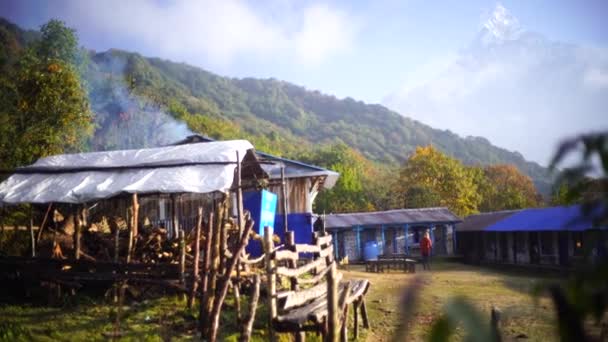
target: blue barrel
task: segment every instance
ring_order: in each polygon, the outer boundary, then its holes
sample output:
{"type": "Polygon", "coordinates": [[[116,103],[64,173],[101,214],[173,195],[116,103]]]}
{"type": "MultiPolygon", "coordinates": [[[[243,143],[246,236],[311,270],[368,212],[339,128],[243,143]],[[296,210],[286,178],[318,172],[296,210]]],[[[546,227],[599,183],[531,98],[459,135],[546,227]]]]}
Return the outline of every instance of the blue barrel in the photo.
{"type": "Polygon", "coordinates": [[[377,260],[378,258],[379,252],[378,245],[376,241],[368,241],[365,243],[364,250],[364,260],[366,261],[373,260],[377,260]]]}

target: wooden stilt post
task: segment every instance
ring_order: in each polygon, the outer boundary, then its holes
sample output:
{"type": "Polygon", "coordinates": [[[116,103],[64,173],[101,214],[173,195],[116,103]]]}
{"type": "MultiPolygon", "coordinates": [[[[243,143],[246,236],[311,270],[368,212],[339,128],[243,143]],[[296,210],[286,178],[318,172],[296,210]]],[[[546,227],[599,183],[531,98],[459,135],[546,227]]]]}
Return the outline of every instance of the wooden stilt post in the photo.
{"type": "Polygon", "coordinates": [[[114,239],[114,263],[118,263],[119,261],[119,237],[120,231],[118,224],[115,224],[114,239]]]}
{"type": "Polygon", "coordinates": [[[258,273],[254,277],[254,286],[252,298],[249,307],[249,313],[247,322],[244,326],[244,330],[241,335],[240,342],[247,342],[250,340],[254,321],[255,321],[255,317],[257,306],[259,300],[260,288],[260,277],[258,273]]]}
{"type": "Polygon", "coordinates": [[[287,191],[286,186],[285,171],[285,167],[284,163],[281,167],[281,189],[282,193],[283,221],[283,230],[285,233],[289,230],[288,227],[288,210],[287,191]]]}
{"type": "Polygon", "coordinates": [[[276,280],[276,273],[274,272],[275,264],[274,256],[272,252],[274,248],[270,227],[266,226],[264,229],[264,247],[267,278],[268,300],[268,322],[269,336],[271,341],[274,341],[276,337],[273,328],[273,322],[277,315],[276,280]]]}
{"type": "Polygon", "coordinates": [[[81,212],[80,208],[77,208],[74,213],[74,231],[75,229],[74,236],[74,258],[77,260],[81,259],[80,258],[81,244],[81,229],[82,221],[81,212]]]}
{"type": "Polygon", "coordinates": [[[328,305],[328,340],[334,342],[338,341],[340,334],[340,325],[338,303],[338,286],[336,265],[333,261],[330,266],[329,275],[327,279],[328,285],[327,283],[328,289],[327,295],[328,305]]]}
{"type": "Polygon", "coordinates": [[[32,205],[30,205],[29,216],[29,220],[28,227],[30,235],[31,251],[31,256],[34,257],[36,256],[36,243],[34,234],[33,229],[33,209],[32,205]]]}
{"type": "Polygon", "coordinates": [[[201,332],[201,338],[204,339],[207,335],[209,311],[208,312],[209,304],[209,284],[211,279],[210,270],[211,257],[214,213],[210,211],[208,218],[208,222],[205,233],[205,244],[203,260],[203,274],[201,286],[201,293],[199,317],[199,325],[201,332]]]}
{"type": "Polygon", "coordinates": [[[179,238],[179,222],[177,214],[178,206],[178,204],[176,200],[176,196],[174,193],[172,196],[171,194],[172,206],[172,226],[173,230],[172,234],[173,238],[179,238]]]}
{"type": "Polygon", "coordinates": [[[236,248],[233,253],[234,257],[230,261],[228,265],[223,278],[219,283],[220,285],[217,292],[212,311],[211,320],[211,329],[208,340],[211,342],[215,342],[217,339],[217,334],[222,307],[227,293],[230,279],[230,275],[235,269],[238,260],[248,241],[250,232],[253,227],[253,221],[249,221],[247,224],[240,237],[236,248]]]}
{"type": "Polygon", "coordinates": [[[133,237],[136,239],[138,235],[138,218],[139,208],[138,197],[137,193],[133,193],[132,196],[132,223],[133,237]]]}
{"type": "MultiPolygon", "coordinates": [[[[237,173],[236,182],[237,180],[237,193],[236,191],[237,199],[237,213],[238,227],[239,237],[243,230],[243,213],[244,209],[243,207],[242,184],[242,165],[238,149],[236,152],[237,165],[236,169],[237,173]]],[[[240,254],[238,257],[236,268],[237,276],[235,282],[233,283],[234,287],[236,304],[236,324],[239,325],[241,321],[240,290],[240,278],[241,274],[240,271],[240,254]]]]}
{"type": "Polygon", "coordinates": [[[193,272],[192,283],[190,295],[188,299],[188,308],[191,309],[192,308],[197,289],[198,289],[199,277],[199,271],[200,249],[200,245],[201,233],[203,221],[203,208],[199,206],[197,216],[197,221],[195,238],[193,272]]]}
{"type": "Polygon", "coordinates": [[[183,286],[185,283],[185,256],[186,252],[185,249],[186,249],[185,242],[185,233],[183,229],[179,229],[179,235],[180,257],[180,262],[179,260],[180,268],[180,282],[183,286]]]}
{"type": "Polygon", "coordinates": [[[53,205],[50,203],[47,208],[45,215],[41,224],[37,235],[36,241],[38,244],[40,240],[42,235],[43,230],[45,227],[47,222],[53,205]]]}

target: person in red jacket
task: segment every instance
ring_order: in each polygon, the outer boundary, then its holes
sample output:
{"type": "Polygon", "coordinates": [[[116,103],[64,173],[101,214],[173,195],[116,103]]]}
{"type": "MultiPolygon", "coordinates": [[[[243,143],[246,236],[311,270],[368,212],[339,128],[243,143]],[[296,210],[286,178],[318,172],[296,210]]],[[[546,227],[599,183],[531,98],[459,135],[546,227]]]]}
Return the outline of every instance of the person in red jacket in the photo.
{"type": "Polygon", "coordinates": [[[430,263],[429,265],[431,251],[432,249],[432,240],[431,242],[429,231],[427,230],[424,234],[424,235],[420,242],[420,248],[421,252],[423,269],[426,270],[430,270],[430,263]]]}

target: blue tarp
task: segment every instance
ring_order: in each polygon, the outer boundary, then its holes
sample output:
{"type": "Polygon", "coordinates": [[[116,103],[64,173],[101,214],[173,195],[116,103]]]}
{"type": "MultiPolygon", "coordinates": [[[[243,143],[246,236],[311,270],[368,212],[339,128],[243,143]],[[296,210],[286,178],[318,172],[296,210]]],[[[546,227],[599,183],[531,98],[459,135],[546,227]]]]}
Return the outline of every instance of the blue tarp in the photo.
{"type": "Polygon", "coordinates": [[[535,208],[525,209],[515,213],[485,228],[484,231],[558,231],[581,231],[595,228],[592,219],[582,213],[580,204],[571,206],[561,206],[545,208],[535,208]]]}

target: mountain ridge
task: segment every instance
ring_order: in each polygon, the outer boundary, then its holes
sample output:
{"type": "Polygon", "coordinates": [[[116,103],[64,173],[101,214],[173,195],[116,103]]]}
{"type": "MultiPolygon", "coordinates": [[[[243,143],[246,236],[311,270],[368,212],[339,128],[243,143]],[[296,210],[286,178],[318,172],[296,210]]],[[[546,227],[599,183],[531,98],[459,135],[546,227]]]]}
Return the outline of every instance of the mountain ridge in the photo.
{"type": "MultiPolygon", "coordinates": [[[[198,67],[154,57],[144,57],[138,53],[114,49],[102,52],[89,51],[90,62],[84,76],[88,86],[91,104],[97,117],[99,140],[103,145],[103,132],[112,132],[124,111],[138,111],[137,100],[125,103],[121,96],[116,95],[116,86],[125,87],[119,90],[127,95],[134,94],[160,108],[168,109],[177,104],[192,114],[225,123],[229,129],[236,127],[243,133],[264,138],[271,144],[286,147],[279,152],[288,157],[319,144],[342,142],[358,151],[368,159],[382,164],[396,166],[401,165],[417,146],[430,144],[467,164],[487,164],[506,163],[513,164],[533,179],[540,193],[547,194],[550,184],[547,169],[534,162],[527,161],[521,154],[492,145],[488,139],[481,137],[462,137],[448,130],[435,129],[419,121],[406,117],[379,104],[369,104],[347,97],[343,99],[285,81],[273,79],[241,78],[225,77],[198,67]]],[[[166,111],[174,117],[181,119],[173,110],[166,111]]]]}

